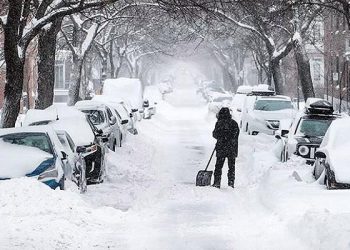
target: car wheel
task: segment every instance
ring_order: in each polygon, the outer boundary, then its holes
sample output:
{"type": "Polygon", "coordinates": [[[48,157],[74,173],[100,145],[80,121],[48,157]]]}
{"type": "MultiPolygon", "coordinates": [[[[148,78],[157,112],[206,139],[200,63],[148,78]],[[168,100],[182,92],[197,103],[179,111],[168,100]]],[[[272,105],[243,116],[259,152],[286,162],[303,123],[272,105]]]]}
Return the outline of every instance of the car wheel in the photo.
{"type": "Polygon", "coordinates": [[[87,191],[87,187],[86,170],[86,165],[85,160],[83,160],[83,164],[80,168],[80,170],[78,184],[80,192],[81,193],[85,193],[87,191]]]}
{"type": "Polygon", "coordinates": [[[60,190],[65,190],[65,176],[63,175],[59,182],[59,186],[60,190]]]}

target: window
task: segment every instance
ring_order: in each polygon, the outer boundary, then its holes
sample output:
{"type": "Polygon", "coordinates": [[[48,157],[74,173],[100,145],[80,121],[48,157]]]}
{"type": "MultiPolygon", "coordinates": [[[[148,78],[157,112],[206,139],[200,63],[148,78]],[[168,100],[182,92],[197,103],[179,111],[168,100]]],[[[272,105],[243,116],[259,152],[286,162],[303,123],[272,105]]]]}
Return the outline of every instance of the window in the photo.
{"type": "Polygon", "coordinates": [[[46,134],[42,133],[15,133],[13,134],[9,134],[1,136],[0,138],[5,142],[13,144],[26,146],[33,147],[37,148],[50,154],[54,154],[53,153],[49,139],[46,134]]]}
{"type": "Polygon", "coordinates": [[[324,136],[326,133],[328,129],[328,128],[332,122],[332,120],[327,120],[307,119],[303,119],[299,125],[298,129],[296,134],[300,136],[307,136],[311,137],[320,136],[324,136]]]}
{"type": "Polygon", "coordinates": [[[65,77],[64,66],[64,62],[62,61],[56,61],[55,66],[55,88],[60,89],[64,89],[65,85],[65,77]]]}
{"type": "Polygon", "coordinates": [[[315,59],[313,63],[313,80],[316,81],[320,81],[321,79],[321,60],[319,59],[315,59]]]}
{"type": "Polygon", "coordinates": [[[93,125],[99,125],[104,123],[104,121],[105,121],[103,112],[99,110],[80,110],[84,113],[88,114],[88,116],[90,120],[93,125]]]}
{"type": "Polygon", "coordinates": [[[265,111],[276,111],[286,109],[293,109],[293,105],[292,105],[291,101],[275,100],[259,100],[255,103],[254,110],[265,111]]]}
{"type": "Polygon", "coordinates": [[[322,38],[321,29],[322,28],[320,23],[315,23],[315,25],[313,27],[313,36],[314,42],[320,42],[322,38]]]}

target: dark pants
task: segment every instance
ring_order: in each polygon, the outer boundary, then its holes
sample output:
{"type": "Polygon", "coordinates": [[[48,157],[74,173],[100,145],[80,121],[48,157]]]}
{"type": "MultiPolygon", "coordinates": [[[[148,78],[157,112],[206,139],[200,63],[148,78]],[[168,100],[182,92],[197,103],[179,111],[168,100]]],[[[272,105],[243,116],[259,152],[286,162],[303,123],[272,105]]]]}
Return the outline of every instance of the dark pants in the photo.
{"type": "Polygon", "coordinates": [[[234,186],[235,176],[235,158],[234,156],[230,154],[231,155],[217,155],[217,159],[215,167],[214,176],[214,185],[219,186],[220,186],[221,181],[222,169],[226,158],[228,158],[228,168],[229,166],[228,175],[228,185],[233,186],[234,186]]]}

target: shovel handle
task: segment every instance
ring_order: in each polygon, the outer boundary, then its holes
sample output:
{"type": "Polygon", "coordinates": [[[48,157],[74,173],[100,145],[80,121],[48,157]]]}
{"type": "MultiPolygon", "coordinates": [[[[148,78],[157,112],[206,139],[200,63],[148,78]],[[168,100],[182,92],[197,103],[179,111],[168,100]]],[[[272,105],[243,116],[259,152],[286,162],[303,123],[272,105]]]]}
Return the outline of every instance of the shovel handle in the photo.
{"type": "Polygon", "coordinates": [[[214,146],[214,148],[209,160],[205,169],[206,172],[208,168],[214,154],[216,148],[214,146]]]}

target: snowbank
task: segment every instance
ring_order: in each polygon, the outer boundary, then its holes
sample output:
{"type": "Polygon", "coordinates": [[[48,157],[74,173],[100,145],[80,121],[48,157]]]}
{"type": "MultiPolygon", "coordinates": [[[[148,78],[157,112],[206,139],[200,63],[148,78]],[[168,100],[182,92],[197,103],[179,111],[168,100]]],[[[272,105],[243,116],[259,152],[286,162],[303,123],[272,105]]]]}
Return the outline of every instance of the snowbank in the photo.
{"type": "Polygon", "coordinates": [[[0,182],[0,215],[1,219],[0,230],[0,244],[3,249],[91,249],[91,247],[102,249],[113,248],[124,249],[114,240],[113,244],[110,242],[118,236],[113,233],[118,227],[117,222],[120,221],[121,212],[109,208],[103,207],[95,209],[82,200],[81,195],[68,191],[52,190],[45,185],[35,180],[28,178],[19,178],[0,182]]]}

